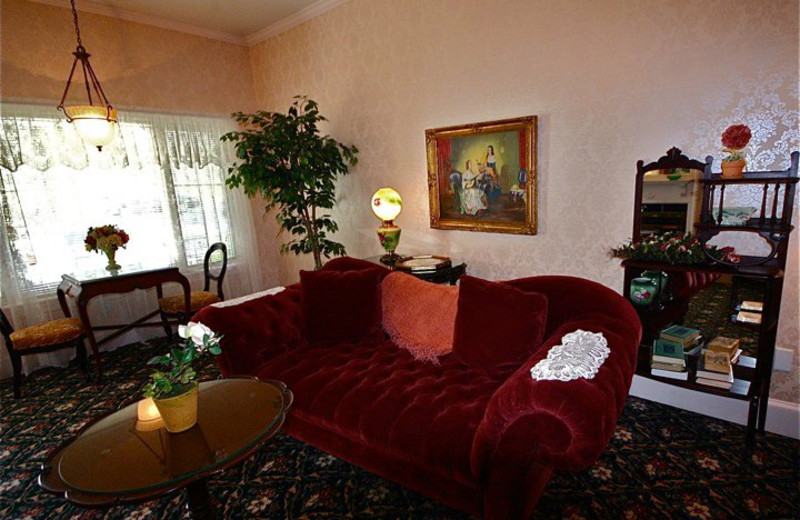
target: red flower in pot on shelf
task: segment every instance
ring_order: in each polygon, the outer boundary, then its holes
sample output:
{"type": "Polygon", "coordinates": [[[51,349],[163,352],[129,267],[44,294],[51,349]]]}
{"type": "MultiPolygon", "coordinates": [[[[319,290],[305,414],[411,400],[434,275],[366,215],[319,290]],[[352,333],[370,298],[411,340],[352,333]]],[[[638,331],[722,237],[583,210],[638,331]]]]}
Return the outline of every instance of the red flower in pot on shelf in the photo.
{"type": "Polygon", "coordinates": [[[722,135],[721,141],[724,147],[724,150],[728,155],[722,159],[722,178],[740,178],[744,175],[742,172],[746,164],[744,158],[743,150],[750,141],[752,136],[750,128],[746,125],[741,124],[729,126],[722,135]]]}
{"type": "Polygon", "coordinates": [[[730,125],[722,135],[722,143],[726,150],[741,150],[748,144],[752,136],[750,128],[746,125],[730,125]]]}

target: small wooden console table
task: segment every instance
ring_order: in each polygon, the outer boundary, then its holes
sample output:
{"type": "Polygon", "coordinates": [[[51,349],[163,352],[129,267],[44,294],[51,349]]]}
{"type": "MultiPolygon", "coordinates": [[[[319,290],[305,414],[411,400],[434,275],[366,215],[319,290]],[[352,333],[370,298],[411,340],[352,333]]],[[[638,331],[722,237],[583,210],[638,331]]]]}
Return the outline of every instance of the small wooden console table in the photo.
{"type": "Polygon", "coordinates": [[[102,379],[102,366],[98,347],[134,328],[164,325],[162,321],[147,323],[150,319],[160,314],[158,309],[128,324],[96,326],[92,326],[87,309],[89,301],[100,295],[118,293],[126,293],[138,289],[156,288],[159,296],[162,294],[162,284],[174,282],[181,285],[183,289],[185,309],[185,316],[189,316],[190,300],[190,285],[188,279],[176,267],[134,272],[116,275],[95,273],[87,276],[64,274],[57,290],[58,301],[66,317],[72,317],[66,298],[70,296],[76,299],[79,317],[85,329],[95,362],[98,382],[102,379]],[[98,340],[93,332],[102,330],[113,330],[114,332],[98,340]]]}
{"type": "MultiPolygon", "coordinates": [[[[452,260],[452,265],[448,267],[436,270],[406,271],[401,271],[407,273],[420,279],[434,283],[441,284],[455,285],[462,275],[466,274],[467,263],[457,260],[452,260]]],[[[394,266],[390,266],[382,263],[381,260],[382,256],[371,256],[363,259],[371,262],[391,270],[395,270],[394,266]]]]}

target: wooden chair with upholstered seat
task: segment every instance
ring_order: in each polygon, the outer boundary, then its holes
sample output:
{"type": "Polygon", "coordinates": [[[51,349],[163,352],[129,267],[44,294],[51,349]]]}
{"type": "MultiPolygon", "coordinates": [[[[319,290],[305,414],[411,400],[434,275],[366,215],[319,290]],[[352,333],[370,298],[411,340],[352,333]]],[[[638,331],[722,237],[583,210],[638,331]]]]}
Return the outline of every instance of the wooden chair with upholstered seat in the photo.
{"type": "Polygon", "coordinates": [[[64,318],[50,321],[18,330],[14,329],[4,312],[0,308],[0,330],[10,357],[13,371],[13,389],[15,398],[20,398],[21,394],[22,370],[21,358],[26,355],[36,354],[53,351],[73,346],[76,348],[76,353],[79,365],[87,381],[91,380],[87,367],[87,356],[84,341],[86,337],[81,321],[77,318],[64,318]]]}
{"type": "Polygon", "coordinates": [[[223,243],[219,242],[211,245],[207,251],[204,260],[204,287],[202,291],[191,291],[190,296],[190,310],[189,315],[185,316],[184,298],[183,294],[167,297],[162,297],[161,288],[157,288],[160,312],[163,325],[168,337],[172,338],[172,329],[169,321],[169,317],[177,317],[178,321],[182,323],[188,322],[198,310],[208,305],[224,300],[224,295],[222,286],[227,267],[227,246],[223,243]],[[216,293],[210,292],[211,280],[216,281],[216,293]],[[221,254],[221,261],[213,257],[218,250],[221,254]]]}

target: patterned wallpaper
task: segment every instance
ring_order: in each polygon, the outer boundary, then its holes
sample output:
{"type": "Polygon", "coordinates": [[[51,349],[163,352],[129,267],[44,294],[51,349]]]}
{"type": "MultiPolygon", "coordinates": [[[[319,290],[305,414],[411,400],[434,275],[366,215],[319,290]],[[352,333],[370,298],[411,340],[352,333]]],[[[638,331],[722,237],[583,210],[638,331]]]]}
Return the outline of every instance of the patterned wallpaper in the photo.
{"type": "MultiPolygon", "coordinates": [[[[718,138],[727,125],[742,121],[754,128],[750,168],[786,168],[789,150],[798,149],[798,1],[746,2],[684,0],[651,2],[574,0],[563,2],[514,0],[354,0],[252,48],[251,58],[257,105],[269,110],[286,110],[294,94],[306,94],[316,99],[330,122],[326,130],[344,143],[354,143],[362,150],[360,164],[339,185],[339,201],[335,213],[342,228],[338,236],[354,257],[380,254],[368,201],[374,189],[389,184],[401,193],[406,204],[397,222],[403,229],[400,253],[441,253],[466,260],[471,274],[496,280],[540,274],[569,274],[591,278],[620,290],[623,272],[607,254],[608,249],[630,236],[635,162],[654,160],[674,145],[694,157],[721,156],[718,138]],[[529,115],[539,115],[540,232],[536,237],[435,230],[429,229],[424,138],[425,128],[529,115]]],[[[800,340],[798,276],[798,238],[795,234],[786,282],[778,345],[797,351],[800,340]]],[[[775,373],[772,396],[800,403],[797,359],[792,373],[775,373]]],[[[284,256],[264,274],[295,282],[298,268],[310,268],[310,259],[284,256]]],[[[264,223],[263,237],[276,236],[271,218],[264,223]]]]}
{"type": "MultiPolygon", "coordinates": [[[[228,114],[233,111],[254,108],[248,48],[200,37],[79,11],[80,28],[84,45],[91,55],[91,63],[110,101],[119,108],[149,109],[204,114],[228,114]]],[[[32,101],[53,100],[54,106],[60,100],[73,59],[76,42],[73,23],[68,1],[64,0],[64,8],[21,0],[1,0],[0,17],[2,37],[2,68],[0,72],[3,99],[32,101]]],[[[80,100],[82,80],[70,89],[71,99],[80,100]]]]}

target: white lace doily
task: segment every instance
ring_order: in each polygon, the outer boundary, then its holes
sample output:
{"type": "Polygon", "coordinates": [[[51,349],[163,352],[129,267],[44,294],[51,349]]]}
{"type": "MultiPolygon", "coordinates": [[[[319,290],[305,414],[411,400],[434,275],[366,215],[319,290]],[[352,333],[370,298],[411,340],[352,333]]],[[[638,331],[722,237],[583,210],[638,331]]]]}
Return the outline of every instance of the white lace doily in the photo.
{"type": "Polygon", "coordinates": [[[549,351],[546,358],[537,363],[530,371],[533,379],[538,380],[549,380],[570,381],[578,378],[593,379],[601,366],[610,353],[607,340],[602,333],[595,333],[579,330],[563,335],[560,345],[553,346],[549,351]]]}

